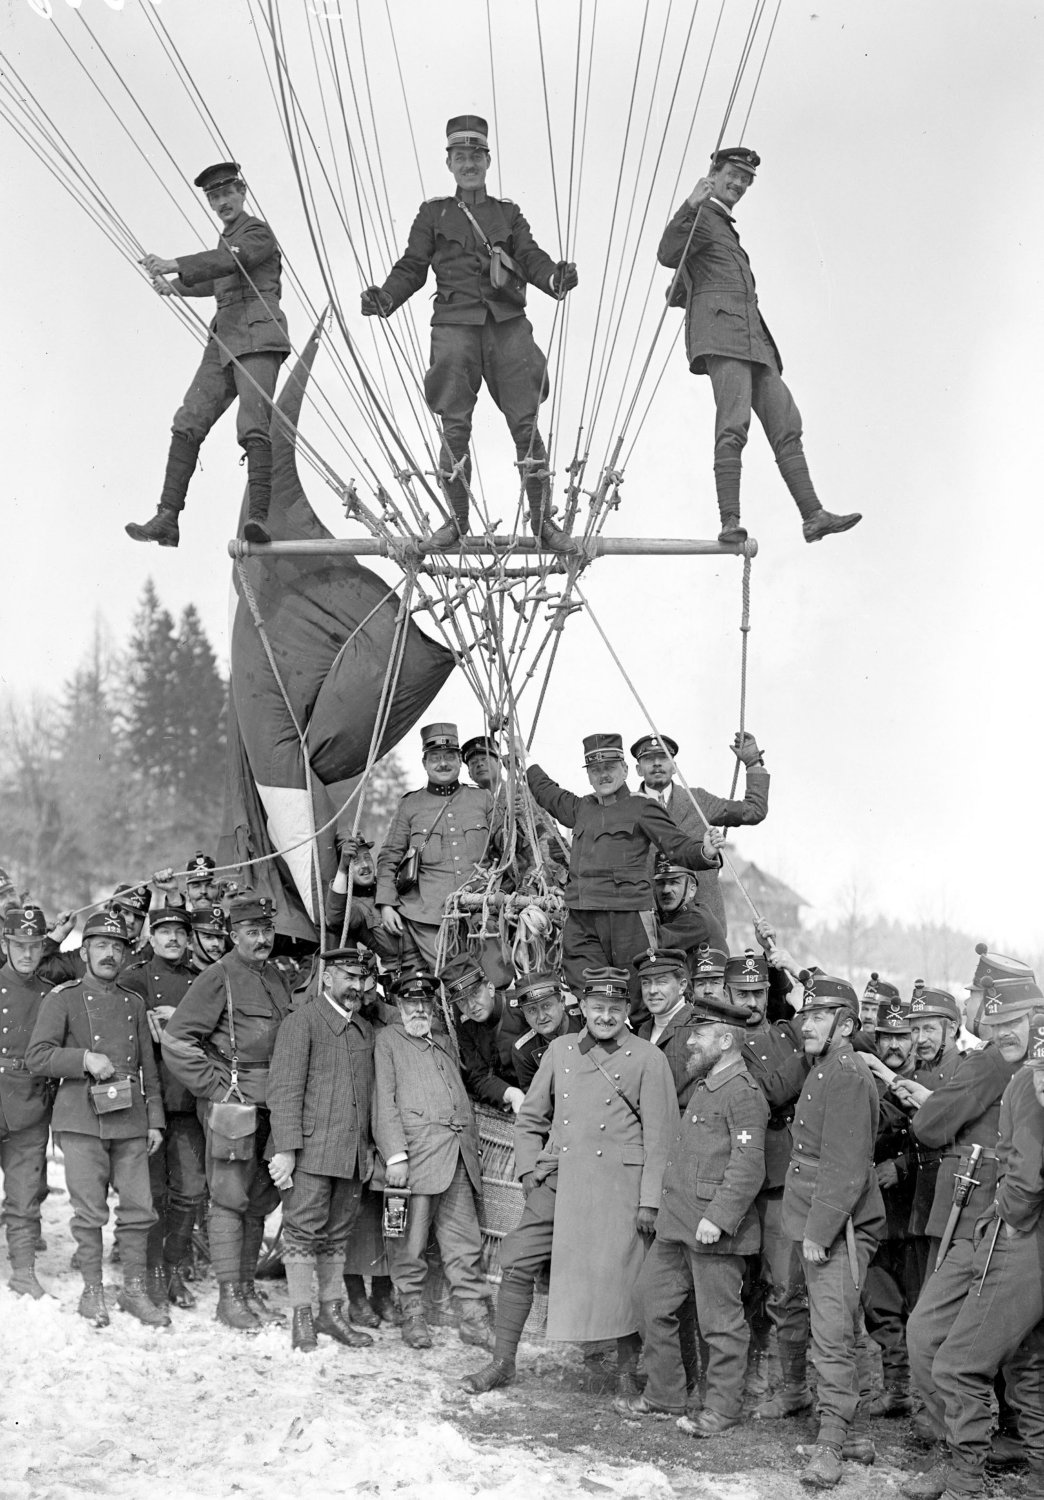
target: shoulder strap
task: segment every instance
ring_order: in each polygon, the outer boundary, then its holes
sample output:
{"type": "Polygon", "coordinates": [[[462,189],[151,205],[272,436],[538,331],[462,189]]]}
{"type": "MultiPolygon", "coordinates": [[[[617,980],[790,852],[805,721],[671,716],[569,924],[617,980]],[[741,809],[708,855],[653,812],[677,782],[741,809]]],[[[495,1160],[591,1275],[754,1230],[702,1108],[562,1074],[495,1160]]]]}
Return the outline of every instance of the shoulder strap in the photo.
{"type": "Polygon", "coordinates": [[[452,793],[450,797],[445,799],[444,803],[432,825],[428,831],[422,843],[418,848],[418,851],[423,851],[438,826],[448,807],[449,802],[452,798],[452,793]]]}
{"type": "Polygon", "coordinates": [[[457,202],[459,207],[471,223],[490,256],[492,257],[493,249],[490,243],[478,222],[467,206],[462,200],[458,199],[457,202]]]}
{"type": "Polygon", "coordinates": [[[589,1053],[590,1059],[599,1071],[627,1106],[638,1123],[642,1124],[642,1118],[639,1110],[623,1090],[619,1084],[602,1066],[594,1057],[593,1053],[589,1053]]]}
{"type": "Polygon", "coordinates": [[[238,1061],[234,1027],[233,1007],[230,981],[226,970],[222,964],[221,969],[226,998],[226,1005],[230,1038],[231,1061],[230,1070],[230,1083],[225,1098],[222,1102],[227,1102],[235,1094],[240,1102],[244,1102],[238,1083],[238,1061]]]}

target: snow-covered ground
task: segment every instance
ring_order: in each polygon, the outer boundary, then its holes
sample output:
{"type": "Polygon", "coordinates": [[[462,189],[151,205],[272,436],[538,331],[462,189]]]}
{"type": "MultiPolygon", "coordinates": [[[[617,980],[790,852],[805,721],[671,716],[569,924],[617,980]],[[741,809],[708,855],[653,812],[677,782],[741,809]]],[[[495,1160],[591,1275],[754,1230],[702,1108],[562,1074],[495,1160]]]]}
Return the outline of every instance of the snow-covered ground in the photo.
{"type": "MultiPolygon", "coordinates": [[[[75,1314],[81,1280],[70,1268],[69,1207],[59,1167],[51,1163],[52,1192],[43,1209],[47,1248],[37,1272],[57,1298],[34,1303],[6,1291],[6,1255],[0,1259],[0,1500],[70,1500],[74,1497],[107,1496],[141,1500],[281,1500],[285,1497],[353,1496],[546,1500],[595,1495],[662,1500],[758,1500],[800,1494],[795,1480],[770,1469],[708,1478],[702,1449],[694,1449],[692,1466],[600,1462],[595,1431],[588,1452],[560,1452],[549,1446],[483,1440],[454,1425],[455,1414],[491,1412],[516,1398],[511,1391],[470,1399],[459,1390],[458,1376],[481,1360],[481,1352],[463,1347],[449,1327],[435,1330],[436,1348],[423,1354],[406,1350],[396,1329],[377,1333],[372,1349],[349,1351],[322,1338],[317,1354],[293,1354],[286,1328],[270,1328],[253,1337],[231,1333],[213,1322],[214,1283],[199,1285],[200,1305],[189,1313],[175,1310],[170,1329],[150,1330],[114,1308],[119,1269],[106,1267],[112,1326],[95,1331],[75,1314]]],[[[846,1475],[845,1497],[895,1496],[897,1472],[879,1469],[846,1475]]],[[[577,1354],[540,1346],[541,1378],[554,1379],[556,1364],[577,1354]]],[[[283,1304],[283,1283],[271,1283],[273,1302],[283,1304]]],[[[604,1420],[618,1423],[607,1400],[604,1420]]]]}

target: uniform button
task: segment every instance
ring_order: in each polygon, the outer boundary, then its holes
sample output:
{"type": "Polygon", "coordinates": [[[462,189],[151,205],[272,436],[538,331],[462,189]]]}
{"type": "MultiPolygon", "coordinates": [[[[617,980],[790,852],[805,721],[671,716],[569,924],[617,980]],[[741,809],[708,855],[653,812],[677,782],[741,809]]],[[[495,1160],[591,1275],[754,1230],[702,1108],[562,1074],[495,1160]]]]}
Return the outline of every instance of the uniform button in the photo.
{"type": "MultiPolygon", "coordinates": [[[[568,1074],[570,1070],[571,1069],[565,1067],[564,1072],[568,1074]]],[[[568,1050],[572,1050],[571,1048],[568,1050]]]]}
{"type": "Polygon", "coordinates": [[[565,1099],[568,1098],[568,1093],[564,1092],[562,1096],[564,1100],[565,1099]]]}
{"type": "Polygon", "coordinates": [[[822,1072],[817,1072],[817,1077],[821,1079],[823,1075],[822,1072]]]}
{"type": "Polygon", "coordinates": [[[603,1151],[599,1148],[596,1152],[596,1156],[601,1156],[603,1151]]]}
{"type": "Polygon", "coordinates": [[[606,1105],[610,1105],[612,1101],[610,1101],[612,1100],[608,1098],[604,1101],[606,1105]]]}
{"type": "Polygon", "coordinates": [[[566,1118],[564,1121],[563,1119],[563,1124],[564,1126],[568,1126],[569,1122],[566,1118]]]}
{"type": "Polygon", "coordinates": [[[564,1152],[568,1150],[568,1145],[563,1145],[560,1149],[564,1152]]]}
{"type": "Polygon", "coordinates": [[[604,1123],[600,1124],[599,1129],[604,1131],[606,1129],[606,1125],[604,1123]]]}

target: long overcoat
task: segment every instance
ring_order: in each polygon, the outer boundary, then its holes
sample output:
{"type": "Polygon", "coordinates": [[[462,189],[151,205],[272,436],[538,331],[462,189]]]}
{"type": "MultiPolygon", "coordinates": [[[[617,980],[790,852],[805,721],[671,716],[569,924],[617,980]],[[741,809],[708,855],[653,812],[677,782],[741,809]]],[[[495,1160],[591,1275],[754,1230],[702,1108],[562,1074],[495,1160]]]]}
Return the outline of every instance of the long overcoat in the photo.
{"type": "Polygon", "coordinates": [[[633,1290],[647,1248],[635,1225],[639,1206],[658,1209],[668,1148],[678,1128],[679,1112],[673,1077],[664,1055],[649,1043],[627,1035],[608,1050],[585,1032],[556,1037],[546,1052],[515,1121],[516,1175],[520,1178],[533,1170],[540,1182],[557,1173],[547,1331],[549,1339],[576,1341],[607,1339],[632,1334],[639,1326],[633,1290]],[[616,1087],[639,1112],[640,1121],[616,1087]]]}

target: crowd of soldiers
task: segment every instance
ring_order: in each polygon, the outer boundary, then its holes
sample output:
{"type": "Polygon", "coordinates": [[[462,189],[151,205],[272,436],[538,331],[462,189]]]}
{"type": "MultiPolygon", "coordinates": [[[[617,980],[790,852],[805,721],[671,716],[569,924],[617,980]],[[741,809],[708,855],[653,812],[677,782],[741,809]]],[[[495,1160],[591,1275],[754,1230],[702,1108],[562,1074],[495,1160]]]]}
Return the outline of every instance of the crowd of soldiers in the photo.
{"type": "Polygon", "coordinates": [[[327,899],[328,940],[309,970],[276,952],[276,906],[249,888],[222,895],[212,858],[194,855],[183,888],[168,870],[145,886],[122,885],[85,922],[77,951],[63,949],[71,918],[49,925],[40,907],[5,881],[0,1006],[0,1147],[11,1291],[37,1299],[48,1294],[36,1275],[49,1131],[62,1152],[84,1319],[108,1326],[101,1239],[114,1194],[122,1311],[154,1328],[197,1300],[188,1274],[203,1225],[221,1326],[247,1333],[286,1319],[256,1283],[266,1217],[280,1204],[292,1348],[308,1353],[322,1337],[360,1348],[383,1323],[414,1350],[434,1342],[425,1295],[436,1245],[462,1340],[488,1355],[462,1382],[475,1395],[510,1384],[537,1288],[547,1286],[547,1338],[584,1345],[587,1368],[610,1374],[616,1408],[628,1419],[671,1418],[696,1440],[717,1436],[749,1417],[765,1423],[818,1414],[818,1432],[800,1475],[810,1487],[835,1486],[846,1462],[873,1462],[869,1417],[909,1417],[938,1460],[903,1485],[910,1498],[977,1494],[991,1458],[1028,1463],[1034,1495],[1044,1493],[1044,1412],[1040,1378],[1044,1180],[1044,996],[1027,966],[982,949],[966,1001],[918,982],[909,998],[874,972],[861,999],[848,979],[800,969],[763,922],[759,949],[730,955],[717,882],[723,827],[762,819],[769,777],[754,738],[738,735],[733,748],[748,770],[743,800],[683,793],[673,778],[675,741],[647,734],[630,747],[643,781],[631,792],[621,736],[596,733],[584,742],[589,793],[577,796],[530,766],[529,795],[563,829],[562,966],[514,973],[502,952],[461,932],[454,956],[437,966],[446,903],[501,830],[507,795],[496,742],[483,735],[460,746],[453,724],[421,730],[425,786],[403,796],[375,862],[367,839],[349,839],[327,899]],[[517,1225],[502,1239],[494,1315],[483,1258],[482,1173],[476,1103],[513,1118],[515,1172],[525,1198],[517,1225]],[[884,1387],[869,1380],[866,1334],[880,1348],[884,1387]]]}

